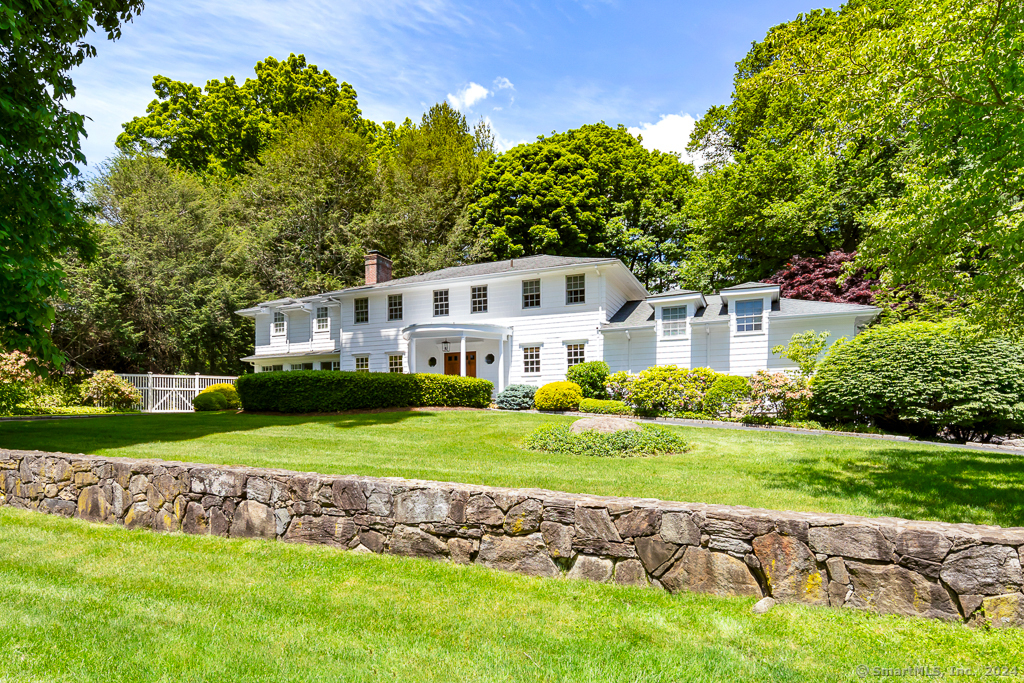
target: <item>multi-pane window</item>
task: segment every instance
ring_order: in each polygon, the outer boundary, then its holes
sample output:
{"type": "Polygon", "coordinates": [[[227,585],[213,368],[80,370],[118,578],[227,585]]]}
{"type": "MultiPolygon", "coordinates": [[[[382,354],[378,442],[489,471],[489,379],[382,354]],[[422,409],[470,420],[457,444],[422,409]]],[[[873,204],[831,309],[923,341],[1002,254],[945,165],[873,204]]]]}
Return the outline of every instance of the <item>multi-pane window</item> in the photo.
{"type": "Polygon", "coordinates": [[[540,307],[540,279],[524,280],[522,283],[523,309],[540,307]]]}
{"type": "Polygon", "coordinates": [[[403,316],[403,295],[399,294],[394,295],[388,295],[388,321],[401,320],[403,316]]]}
{"type": "Polygon", "coordinates": [[[571,275],[566,277],[566,304],[580,304],[585,303],[585,275],[571,275]]]}
{"type": "Polygon", "coordinates": [[[368,298],[356,298],[354,301],[354,321],[356,324],[367,323],[369,319],[369,315],[368,298]]]}
{"type": "Polygon", "coordinates": [[[487,285],[482,286],[473,286],[471,289],[471,312],[476,313],[487,312],[488,308],[488,302],[487,285]]]}
{"type": "Polygon", "coordinates": [[[329,322],[328,307],[317,307],[316,312],[316,331],[325,331],[329,330],[329,322]]]}
{"type": "Polygon", "coordinates": [[[355,356],[355,372],[369,372],[369,356],[355,356]]]}
{"type": "Polygon", "coordinates": [[[283,365],[273,365],[269,366],[261,366],[260,371],[263,372],[283,371],[283,365]]]}
{"type": "Polygon", "coordinates": [[[686,334],[686,326],[687,306],[675,306],[673,307],[664,307],[662,314],[663,336],[681,336],[686,334]]]}
{"type": "Polygon", "coordinates": [[[445,290],[435,290],[433,293],[433,316],[445,316],[449,315],[449,292],[446,288],[445,290]]]}
{"type": "Polygon", "coordinates": [[[523,347],[524,367],[524,374],[535,374],[540,373],[541,369],[540,360],[540,346],[523,347]]]}
{"type": "Polygon", "coordinates": [[[762,330],[762,323],[763,301],[759,299],[754,300],[740,301],[736,303],[736,328],[737,332],[757,331],[762,330]]]}
{"type": "Polygon", "coordinates": [[[567,344],[567,363],[569,367],[585,362],[585,344],[567,344]]]}
{"type": "Polygon", "coordinates": [[[292,371],[309,370],[313,370],[313,362],[307,363],[294,363],[290,365],[290,370],[292,371]]]}
{"type": "Polygon", "coordinates": [[[276,335],[285,334],[285,315],[280,312],[274,312],[273,317],[273,327],[272,332],[276,335]]]}
{"type": "Polygon", "coordinates": [[[340,361],[321,361],[320,364],[320,369],[323,370],[336,371],[340,370],[340,361]]]}
{"type": "Polygon", "coordinates": [[[389,373],[402,373],[404,369],[403,366],[403,355],[389,355],[389,373]]]}

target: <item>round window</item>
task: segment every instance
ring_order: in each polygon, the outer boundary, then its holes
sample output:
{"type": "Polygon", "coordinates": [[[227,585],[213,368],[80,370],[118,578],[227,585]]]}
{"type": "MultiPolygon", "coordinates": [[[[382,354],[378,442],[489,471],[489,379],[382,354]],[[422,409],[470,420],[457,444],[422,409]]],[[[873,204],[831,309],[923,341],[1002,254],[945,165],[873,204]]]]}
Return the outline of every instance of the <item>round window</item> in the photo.
{"type": "Polygon", "coordinates": [[[487,354],[485,357],[485,362],[488,364],[493,364],[495,359],[495,358],[493,354],[487,354]]]}
{"type": "Polygon", "coordinates": [[[434,357],[430,357],[428,361],[428,366],[433,367],[437,365],[437,359],[434,357]]]}

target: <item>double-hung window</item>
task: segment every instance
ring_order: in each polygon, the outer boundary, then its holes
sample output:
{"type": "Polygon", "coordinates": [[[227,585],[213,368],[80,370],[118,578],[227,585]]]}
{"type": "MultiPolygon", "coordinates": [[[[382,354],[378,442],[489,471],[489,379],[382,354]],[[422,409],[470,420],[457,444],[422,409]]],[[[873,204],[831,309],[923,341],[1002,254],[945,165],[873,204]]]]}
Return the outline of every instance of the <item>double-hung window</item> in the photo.
{"type": "Polygon", "coordinates": [[[481,286],[473,286],[471,289],[471,313],[482,313],[488,311],[488,287],[485,285],[481,286]]]}
{"type": "Polygon", "coordinates": [[[442,290],[435,290],[433,293],[433,316],[445,316],[449,315],[449,290],[446,289],[442,290]]]}
{"type": "Polygon", "coordinates": [[[524,374],[539,374],[541,371],[540,346],[523,347],[523,354],[524,362],[523,370],[524,374]]]}
{"type": "Polygon", "coordinates": [[[566,277],[566,304],[581,304],[585,303],[585,275],[571,275],[566,277]]]}
{"type": "Polygon", "coordinates": [[[570,367],[585,362],[585,344],[566,344],[567,352],[567,365],[570,367]]]}
{"type": "Polygon", "coordinates": [[[763,301],[760,299],[735,302],[736,324],[736,332],[745,332],[758,331],[762,330],[763,301]]]}
{"type": "Polygon", "coordinates": [[[401,373],[404,371],[403,364],[403,355],[389,355],[389,373],[401,373]]]}
{"type": "Polygon", "coordinates": [[[522,284],[523,309],[536,308],[541,306],[540,295],[540,279],[524,280],[522,284]]]}
{"type": "Polygon", "coordinates": [[[273,316],[273,322],[272,333],[275,335],[281,335],[285,334],[286,328],[286,319],[283,313],[274,311],[273,316]]]}
{"type": "Polygon", "coordinates": [[[403,294],[396,294],[394,295],[388,295],[388,321],[402,320],[403,314],[403,294]]]}
{"type": "Polygon", "coordinates": [[[330,326],[329,321],[328,307],[317,307],[316,312],[316,324],[315,329],[319,332],[328,331],[330,326]]]}
{"type": "Polygon", "coordinates": [[[664,307],[662,310],[662,325],[663,335],[667,337],[674,336],[683,336],[686,332],[686,322],[687,306],[674,306],[672,307],[664,307]]]}
{"type": "Polygon", "coordinates": [[[357,324],[368,323],[369,315],[368,298],[356,298],[354,301],[354,323],[357,324]]]}

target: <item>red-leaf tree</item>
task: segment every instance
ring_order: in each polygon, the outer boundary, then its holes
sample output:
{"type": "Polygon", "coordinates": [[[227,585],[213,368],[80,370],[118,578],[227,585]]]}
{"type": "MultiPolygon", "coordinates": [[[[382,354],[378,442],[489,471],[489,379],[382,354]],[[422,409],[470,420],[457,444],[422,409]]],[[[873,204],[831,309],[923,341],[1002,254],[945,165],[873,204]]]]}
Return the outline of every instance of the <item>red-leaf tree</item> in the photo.
{"type": "Polygon", "coordinates": [[[841,286],[836,282],[844,272],[844,265],[853,261],[857,253],[851,252],[834,251],[823,257],[807,257],[793,256],[784,268],[778,271],[763,282],[780,285],[782,297],[796,299],[841,303],[849,303],[869,305],[874,303],[873,286],[877,285],[878,280],[867,277],[863,269],[856,270],[846,278],[841,286]]]}

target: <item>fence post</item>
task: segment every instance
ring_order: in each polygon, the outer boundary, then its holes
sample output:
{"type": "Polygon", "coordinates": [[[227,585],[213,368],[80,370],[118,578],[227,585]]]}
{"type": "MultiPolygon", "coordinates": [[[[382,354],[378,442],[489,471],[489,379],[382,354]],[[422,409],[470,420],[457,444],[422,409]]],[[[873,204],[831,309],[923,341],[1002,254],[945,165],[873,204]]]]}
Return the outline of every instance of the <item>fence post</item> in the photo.
{"type": "Polygon", "coordinates": [[[143,412],[151,412],[154,404],[153,397],[153,375],[152,371],[149,371],[146,376],[147,384],[145,395],[145,403],[143,407],[143,412]]]}
{"type": "MultiPolygon", "coordinates": [[[[193,400],[199,393],[200,377],[200,373],[195,373],[194,383],[195,391],[195,395],[191,396],[193,400]]],[[[191,399],[189,402],[191,408],[191,399]]]]}

